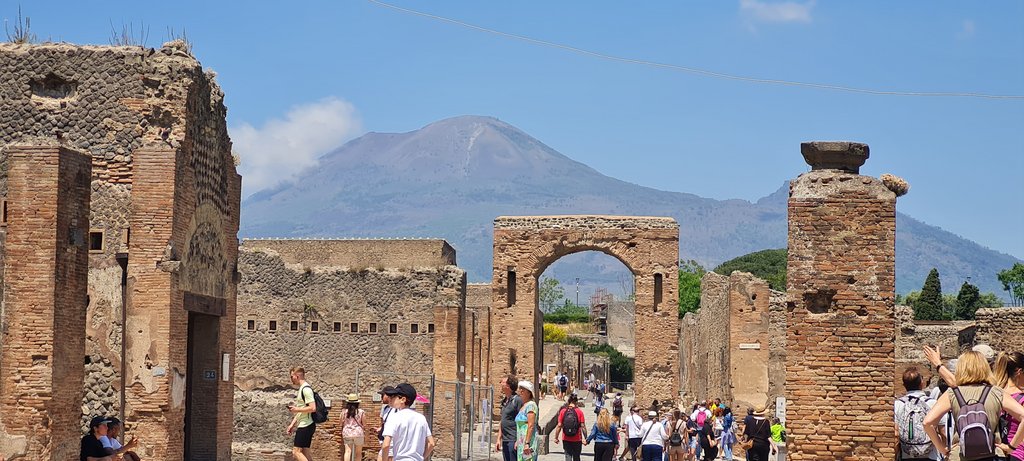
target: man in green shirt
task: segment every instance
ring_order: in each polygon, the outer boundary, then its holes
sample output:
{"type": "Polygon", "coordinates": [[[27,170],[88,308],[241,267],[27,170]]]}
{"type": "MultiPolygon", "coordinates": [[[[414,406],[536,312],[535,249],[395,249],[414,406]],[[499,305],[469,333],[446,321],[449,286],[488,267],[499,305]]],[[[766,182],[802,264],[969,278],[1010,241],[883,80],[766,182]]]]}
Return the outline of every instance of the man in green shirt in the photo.
{"type": "Polygon", "coordinates": [[[785,442],[786,430],[784,426],[781,422],[778,417],[772,417],[772,425],[770,426],[771,436],[771,440],[774,442],[773,445],[777,452],[779,459],[784,459],[786,446],[785,442]]]}
{"type": "Polygon", "coordinates": [[[301,367],[293,367],[290,372],[291,384],[299,386],[294,405],[289,405],[289,411],[295,415],[285,431],[289,434],[294,433],[293,457],[295,461],[312,461],[311,443],[315,428],[311,414],[317,410],[311,386],[305,380],[305,370],[301,367]]]}

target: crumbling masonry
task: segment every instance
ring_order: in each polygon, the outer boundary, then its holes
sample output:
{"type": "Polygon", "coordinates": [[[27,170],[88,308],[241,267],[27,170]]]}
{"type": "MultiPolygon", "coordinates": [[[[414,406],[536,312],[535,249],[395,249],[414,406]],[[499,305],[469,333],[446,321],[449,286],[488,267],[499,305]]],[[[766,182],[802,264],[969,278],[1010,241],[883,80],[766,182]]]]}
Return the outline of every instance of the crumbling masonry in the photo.
{"type": "MultiPolygon", "coordinates": [[[[2,367],[3,397],[24,403],[50,387],[30,389],[14,385],[32,368],[51,369],[60,387],[52,388],[54,401],[62,400],[52,413],[28,415],[0,413],[0,450],[6,458],[68,459],[61,450],[78,443],[85,420],[96,415],[122,415],[132,429],[143,435],[138,451],[147,460],[230,459],[232,379],[238,215],[241,177],[236,173],[226,128],[222,94],[211,73],[206,72],[181,40],[159,48],[0,44],[0,148],[17,167],[20,155],[24,161],[70,165],[76,161],[68,149],[84,152],[91,161],[90,194],[62,185],[58,198],[19,195],[13,181],[7,197],[11,252],[28,236],[17,233],[30,217],[17,210],[56,207],[59,227],[49,238],[50,260],[6,257],[5,289],[17,294],[25,275],[53,270],[71,279],[88,270],[88,297],[76,295],[74,281],[56,288],[51,315],[47,302],[39,306],[54,319],[32,324],[34,335],[12,334],[18,322],[18,298],[5,299],[2,367]],[[14,356],[53,336],[53,353],[41,347],[27,364],[14,356]],[[49,441],[49,449],[32,441],[23,446],[15,439],[31,432],[49,441]],[[88,260],[81,270],[63,251],[76,255],[80,246],[88,260]],[[19,151],[21,145],[62,146],[66,150],[19,151]],[[87,214],[63,224],[68,209],[87,214]]],[[[34,188],[55,190],[67,179],[40,167],[34,188]]],[[[31,230],[40,232],[55,225],[41,222],[31,230]]],[[[25,179],[12,169],[11,181],[25,179]]]]}
{"type": "Polygon", "coordinates": [[[878,179],[857,174],[870,153],[866,144],[843,142],[802,143],[801,150],[812,170],[799,176],[790,185],[788,246],[786,386],[790,460],[890,459],[895,456],[896,439],[890,424],[864,424],[868,421],[892,421],[895,322],[894,318],[896,195],[878,179]]]}
{"type": "Polygon", "coordinates": [[[537,280],[549,265],[563,256],[582,251],[600,251],[617,258],[633,272],[635,283],[635,374],[645,378],[636,382],[637,401],[674,400],[679,392],[677,291],[678,279],[678,225],[672,218],[615,216],[542,216],[538,217],[498,217],[494,223],[494,238],[492,318],[493,325],[491,373],[497,376],[509,373],[535,377],[542,369],[542,348],[541,317],[537,308],[537,280]]]}

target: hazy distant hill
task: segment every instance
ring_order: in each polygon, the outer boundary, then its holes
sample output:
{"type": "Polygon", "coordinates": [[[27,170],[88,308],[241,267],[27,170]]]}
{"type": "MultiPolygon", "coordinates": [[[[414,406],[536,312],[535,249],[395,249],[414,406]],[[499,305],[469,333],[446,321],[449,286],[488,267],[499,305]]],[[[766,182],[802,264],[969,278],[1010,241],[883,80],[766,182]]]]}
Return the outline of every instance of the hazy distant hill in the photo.
{"type": "MultiPolygon", "coordinates": [[[[487,281],[491,275],[492,221],[498,215],[607,214],[673,216],[681,225],[681,257],[700,261],[709,267],[754,250],[785,247],[787,184],[780,177],[781,188],[754,203],[741,200],[713,200],[686,193],[666,192],[614,179],[561,154],[513,126],[491,117],[465,116],[443,120],[409,133],[369,133],[321,157],[320,164],[301,175],[301,180],[258,192],[243,202],[241,234],[245,237],[443,237],[457,247],[459,264],[468,270],[472,281],[487,281]]],[[[1002,292],[994,273],[1011,266],[1016,259],[901,214],[898,218],[897,253],[898,291],[918,290],[931,267],[937,267],[942,275],[944,292],[955,291],[967,276],[984,291],[1002,292]]]]}

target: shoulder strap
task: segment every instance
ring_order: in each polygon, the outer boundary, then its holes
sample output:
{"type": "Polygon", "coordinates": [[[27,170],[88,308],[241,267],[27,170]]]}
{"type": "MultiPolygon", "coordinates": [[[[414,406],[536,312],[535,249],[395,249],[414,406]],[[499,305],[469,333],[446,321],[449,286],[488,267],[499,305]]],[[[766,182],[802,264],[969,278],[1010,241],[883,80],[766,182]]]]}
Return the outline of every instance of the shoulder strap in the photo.
{"type": "Polygon", "coordinates": [[[986,384],[983,389],[982,392],[981,396],[979,398],[978,403],[983,404],[989,394],[991,389],[991,385],[986,384]]]}
{"type": "Polygon", "coordinates": [[[305,404],[306,400],[304,396],[304,393],[302,392],[304,388],[309,387],[311,390],[312,392],[312,388],[308,383],[301,386],[300,385],[299,394],[305,404]]]}
{"type": "MultiPolygon", "coordinates": [[[[957,403],[959,407],[962,407],[967,405],[967,404],[958,387],[953,387],[953,393],[957,403]]],[[[987,389],[986,388],[985,393],[987,393],[987,389]]]]}

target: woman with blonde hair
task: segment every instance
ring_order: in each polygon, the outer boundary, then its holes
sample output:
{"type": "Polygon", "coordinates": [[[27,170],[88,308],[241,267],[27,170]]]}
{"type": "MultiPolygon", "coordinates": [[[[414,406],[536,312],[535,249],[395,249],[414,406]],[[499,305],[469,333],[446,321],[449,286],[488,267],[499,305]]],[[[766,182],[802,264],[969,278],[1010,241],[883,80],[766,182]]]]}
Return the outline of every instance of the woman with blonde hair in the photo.
{"type": "Polygon", "coordinates": [[[602,408],[598,414],[596,423],[593,426],[591,432],[587,437],[584,444],[588,444],[593,441],[595,442],[594,451],[594,461],[611,461],[617,451],[618,441],[618,428],[614,422],[607,408],[602,408]]]}
{"type": "MultiPolygon", "coordinates": [[[[1010,394],[1013,399],[1019,403],[1024,404],[1024,368],[1024,356],[1021,352],[1001,353],[995,362],[994,369],[995,384],[1003,388],[1006,393],[1010,394]]],[[[1000,439],[997,444],[1003,452],[1008,454],[1010,461],[1024,461],[1024,443],[1015,449],[1010,447],[1009,443],[1021,429],[1021,420],[1004,411],[1000,419],[1000,439]]]]}
{"type": "MultiPolygon", "coordinates": [[[[975,403],[983,406],[988,425],[989,434],[997,434],[1000,409],[1019,421],[1024,419],[1024,408],[1000,387],[992,385],[995,379],[984,356],[977,351],[968,351],[959,356],[955,377],[956,387],[949,388],[936,402],[924,419],[924,429],[938,452],[944,457],[949,457],[949,449],[939,436],[937,431],[939,422],[946,413],[952,410],[953,419],[956,423],[957,431],[969,430],[961,427],[961,408],[975,403]]],[[[995,460],[995,439],[979,445],[967,443],[962,436],[960,441],[961,455],[976,455],[979,451],[983,454],[992,453],[987,458],[971,458],[979,461],[986,460],[995,460]]],[[[1008,445],[1012,448],[1018,448],[1024,440],[1024,431],[1018,431],[1008,445]]],[[[970,413],[963,413],[964,418],[969,418],[970,413]]]]}

